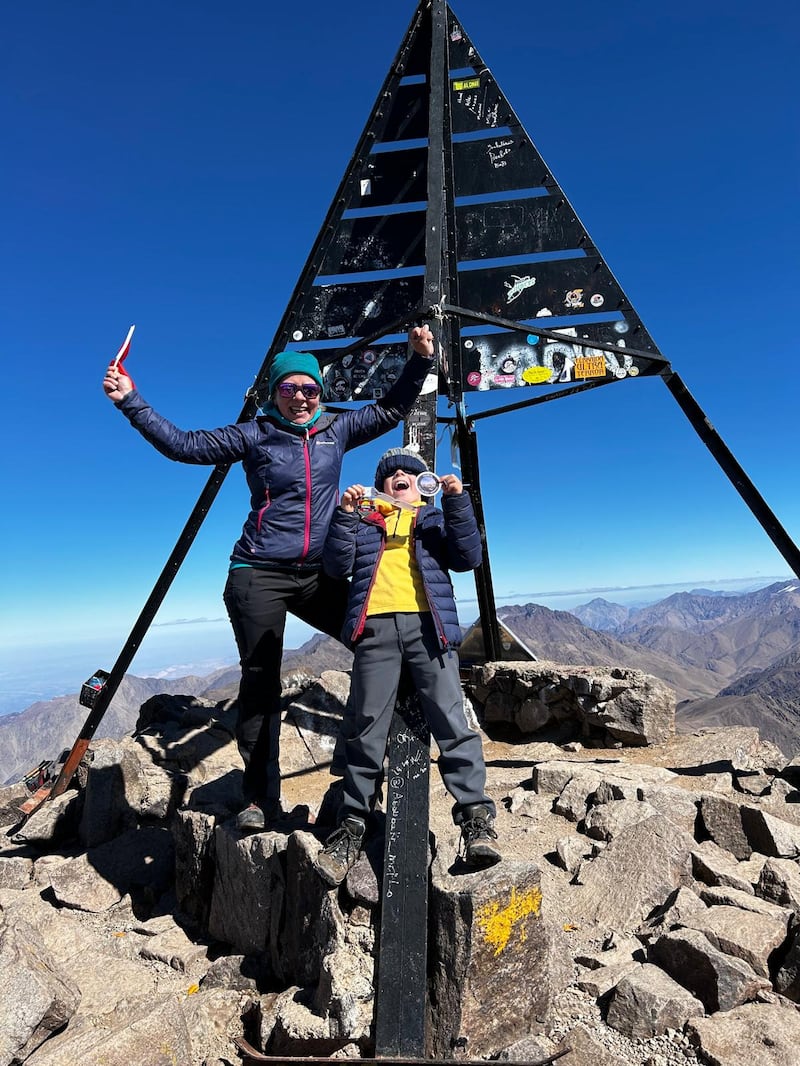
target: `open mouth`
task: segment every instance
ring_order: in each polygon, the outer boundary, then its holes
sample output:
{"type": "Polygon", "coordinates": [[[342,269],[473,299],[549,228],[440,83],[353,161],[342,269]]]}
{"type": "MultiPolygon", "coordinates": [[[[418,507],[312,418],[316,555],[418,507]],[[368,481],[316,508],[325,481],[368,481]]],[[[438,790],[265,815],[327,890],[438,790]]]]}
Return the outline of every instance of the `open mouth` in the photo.
{"type": "Polygon", "coordinates": [[[402,477],[398,477],[393,482],[393,490],[398,491],[404,490],[410,488],[410,483],[407,478],[402,477]]]}

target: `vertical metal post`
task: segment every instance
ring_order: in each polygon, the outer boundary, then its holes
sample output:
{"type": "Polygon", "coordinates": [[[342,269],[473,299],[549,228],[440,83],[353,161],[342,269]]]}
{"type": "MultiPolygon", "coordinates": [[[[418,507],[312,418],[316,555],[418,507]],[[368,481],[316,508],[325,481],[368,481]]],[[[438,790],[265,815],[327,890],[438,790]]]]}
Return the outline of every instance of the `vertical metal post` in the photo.
{"type": "Polygon", "coordinates": [[[416,695],[405,676],[393,716],[389,740],[386,816],[380,938],[376,985],[375,1052],[378,1057],[423,1057],[425,1046],[427,967],[427,920],[430,735],[416,695]]]}
{"type": "MultiPolygon", "coordinates": [[[[408,690],[395,707],[389,743],[387,789],[387,815],[376,999],[375,1048],[377,1057],[423,1057],[425,1052],[425,1024],[427,1001],[427,942],[430,737],[416,694],[408,690]]],[[[431,49],[429,73],[429,125],[424,302],[435,310],[429,321],[439,353],[446,350],[449,332],[443,318],[435,311],[447,299],[445,189],[444,156],[446,130],[445,93],[447,89],[446,6],[444,0],[431,0],[431,49]]],[[[435,432],[438,389],[434,388],[421,396],[405,423],[404,444],[419,447],[420,456],[432,470],[435,463],[435,432]]]]}

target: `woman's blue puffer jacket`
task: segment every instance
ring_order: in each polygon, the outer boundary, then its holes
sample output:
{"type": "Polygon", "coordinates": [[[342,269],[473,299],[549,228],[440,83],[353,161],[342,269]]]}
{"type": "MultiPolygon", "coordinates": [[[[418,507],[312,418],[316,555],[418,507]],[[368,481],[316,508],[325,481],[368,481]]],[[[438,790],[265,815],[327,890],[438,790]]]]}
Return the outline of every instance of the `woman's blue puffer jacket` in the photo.
{"type": "MultiPolygon", "coordinates": [[[[464,492],[442,496],[442,510],[429,505],[418,508],[412,531],[413,549],[442,648],[458,647],[461,642],[461,633],[449,571],[463,572],[475,569],[482,562],[482,552],[480,535],[469,495],[464,492]]],[[[386,524],[378,510],[362,514],[357,511],[347,512],[340,507],[335,510],[323,554],[323,567],[332,577],[341,578],[352,576],[351,587],[342,639],[347,646],[354,647],[363,632],[368,597],[386,541],[386,524]]]]}
{"type": "Polygon", "coordinates": [[[408,414],[432,365],[429,360],[413,352],[394,385],[382,399],[358,409],[335,414],[323,412],[310,431],[293,432],[266,416],[212,430],[184,431],[160,415],[134,390],[115,404],[138,431],[163,454],[173,460],[191,464],[224,465],[242,461],[250,493],[250,510],[230,558],[234,562],[303,569],[319,568],[330,519],[338,501],[338,489],[344,453],[391,430],[408,414]]]}

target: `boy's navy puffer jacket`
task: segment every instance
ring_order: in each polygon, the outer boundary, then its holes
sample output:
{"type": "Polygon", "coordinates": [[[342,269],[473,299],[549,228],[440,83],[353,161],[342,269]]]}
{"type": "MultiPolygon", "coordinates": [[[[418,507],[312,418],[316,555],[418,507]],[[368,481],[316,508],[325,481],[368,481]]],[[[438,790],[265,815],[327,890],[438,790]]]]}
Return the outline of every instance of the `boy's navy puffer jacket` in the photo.
{"type": "Polygon", "coordinates": [[[410,410],[432,365],[431,361],[413,352],[396,382],[382,399],[361,408],[332,415],[323,412],[310,431],[292,432],[266,416],[212,430],[183,431],[161,416],[134,390],[116,404],[134,427],[165,456],[176,461],[194,464],[221,465],[242,461],[250,492],[250,511],[230,559],[235,563],[253,563],[301,570],[319,568],[331,516],[338,501],[338,489],[344,452],[377,438],[398,425],[410,410]]]}
{"type": "MultiPolygon", "coordinates": [[[[442,510],[427,504],[417,510],[412,531],[413,549],[442,648],[458,647],[462,637],[449,571],[463,572],[477,568],[482,559],[481,539],[469,495],[463,492],[442,496],[442,510]]],[[[323,554],[323,567],[330,576],[339,578],[352,576],[351,586],[342,640],[348,647],[354,647],[363,632],[368,597],[386,541],[386,525],[383,516],[376,510],[361,515],[358,511],[348,512],[339,507],[335,510],[323,554]]]]}

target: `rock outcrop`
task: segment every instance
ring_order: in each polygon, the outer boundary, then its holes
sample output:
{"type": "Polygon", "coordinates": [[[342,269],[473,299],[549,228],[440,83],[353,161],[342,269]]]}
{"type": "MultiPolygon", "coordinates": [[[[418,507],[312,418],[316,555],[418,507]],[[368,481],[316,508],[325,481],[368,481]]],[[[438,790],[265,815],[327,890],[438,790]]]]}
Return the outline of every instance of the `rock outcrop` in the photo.
{"type": "MultiPolygon", "coordinates": [[[[449,798],[434,769],[431,778],[427,1054],[436,1060],[491,1058],[536,1063],[557,1055],[566,1066],[790,1065],[800,1041],[800,774],[796,764],[748,728],[674,735],[674,698],[658,681],[633,671],[500,663],[482,667],[467,687],[481,728],[504,862],[482,873],[462,872],[449,798]]],[[[143,705],[134,736],[94,744],[85,786],[50,801],[20,826],[14,805],[26,796],[23,784],[0,790],[0,810],[7,832],[0,855],[0,1066],[74,1066],[80,1064],[214,1066],[242,1061],[241,1039],[272,1057],[368,1057],[374,1055],[375,961],[379,935],[383,816],[376,810],[365,849],[340,889],[328,889],[312,866],[327,830],[316,821],[331,783],[328,766],[348,683],[347,674],[328,670],[318,679],[298,680],[287,694],[282,736],[285,817],[269,831],[243,837],[236,828],[241,768],[233,737],[235,706],[190,696],[156,696],[143,705]]]]}
{"type": "Polygon", "coordinates": [[[529,662],[494,662],[472,668],[469,683],[476,699],[482,704],[486,723],[510,722],[526,735],[558,726],[566,727],[573,735],[632,746],[658,743],[666,740],[675,733],[675,695],[661,680],[635,669],[566,666],[544,661],[529,662]]]}

